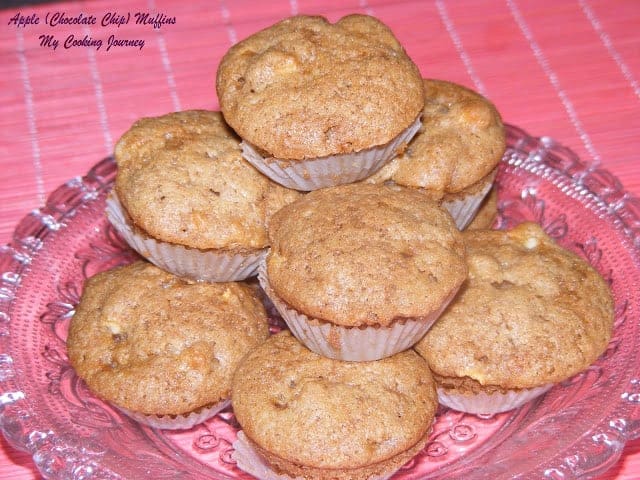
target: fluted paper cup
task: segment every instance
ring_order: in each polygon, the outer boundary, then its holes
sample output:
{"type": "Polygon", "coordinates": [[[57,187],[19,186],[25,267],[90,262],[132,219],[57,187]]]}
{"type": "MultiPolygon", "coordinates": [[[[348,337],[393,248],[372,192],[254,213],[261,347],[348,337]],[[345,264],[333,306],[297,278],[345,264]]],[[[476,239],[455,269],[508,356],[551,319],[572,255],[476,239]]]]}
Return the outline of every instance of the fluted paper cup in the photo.
{"type": "Polygon", "coordinates": [[[466,194],[461,194],[451,198],[443,200],[441,204],[452,216],[459,230],[465,229],[471,222],[476,215],[481,206],[483,201],[492,188],[495,175],[494,171],[485,180],[481,188],[477,191],[466,194]]]}
{"type": "Polygon", "coordinates": [[[287,324],[294,336],[309,349],[320,355],[334,359],[350,361],[370,361],[385,358],[410,348],[421,339],[441,314],[456,292],[452,292],[448,298],[439,309],[426,316],[414,319],[406,319],[398,321],[387,327],[376,326],[356,327],[347,327],[333,324],[309,317],[291,307],[278,297],[271,287],[266,272],[266,263],[262,262],[258,270],[258,279],[263,289],[287,324]]]}
{"type": "Polygon", "coordinates": [[[515,409],[536,398],[547,392],[553,385],[547,384],[542,386],[528,389],[522,389],[503,392],[484,393],[484,392],[471,395],[467,395],[447,392],[442,388],[437,389],[439,402],[443,405],[455,410],[478,415],[483,414],[495,414],[515,409]]]}
{"type": "Polygon", "coordinates": [[[128,244],[141,255],[160,268],[176,275],[200,281],[215,282],[226,282],[243,280],[256,274],[258,266],[265,256],[267,248],[244,252],[230,252],[222,250],[201,250],[158,240],[144,234],[133,227],[129,222],[127,216],[116,194],[112,191],[106,201],[106,215],[110,222],[128,244]]]}
{"type": "MultiPolygon", "coordinates": [[[[272,470],[266,462],[252,446],[242,431],[239,431],[236,440],[233,444],[234,452],[233,450],[232,457],[236,462],[237,467],[247,473],[260,480],[303,480],[302,477],[294,477],[284,474],[279,474],[272,470]]],[[[399,468],[393,468],[393,470],[382,475],[370,475],[367,480],[388,480],[399,468]]]]}
{"type": "Polygon", "coordinates": [[[159,415],[145,414],[132,411],[122,407],[116,407],[122,412],[134,420],[140,423],[157,429],[176,430],[188,429],[198,424],[202,423],[216,415],[230,404],[230,400],[224,400],[210,407],[201,408],[196,411],[186,414],[176,415],[159,415]]]}
{"type": "Polygon", "coordinates": [[[414,123],[385,145],[374,147],[356,152],[302,160],[283,160],[275,158],[264,158],[250,143],[243,141],[241,145],[243,157],[262,173],[274,181],[288,188],[304,191],[309,191],[342,184],[351,183],[361,180],[373,174],[398,153],[402,145],[406,145],[421,127],[421,119],[417,118],[414,123]]]}

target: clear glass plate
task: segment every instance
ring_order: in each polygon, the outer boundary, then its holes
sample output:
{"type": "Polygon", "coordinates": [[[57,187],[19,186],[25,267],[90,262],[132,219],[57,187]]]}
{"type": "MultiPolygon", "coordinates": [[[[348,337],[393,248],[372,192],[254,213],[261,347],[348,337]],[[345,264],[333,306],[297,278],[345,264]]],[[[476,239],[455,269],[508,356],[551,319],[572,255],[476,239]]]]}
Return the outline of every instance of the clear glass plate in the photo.
{"type": "MultiPolygon", "coordinates": [[[[231,454],[238,426],[229,408],[201,426],[182,432],[163,432],[140,426],[90,394],[68,365],[65,346],[66,331],[86,278],[109,267],[130,262],[135,257],[104,220],[104,202],[116,174],[112,159],[104,159],[84,177],[74,179],[54,191],[43,208],[28,215],[16,228],[11,244],[0,249],[0,416],[2,431],[12,446],[29,451],[44,477],[54,479],[225,479],[249,477],[236,469],[231,454]]],[[[507,227],[526,219],[540,223],[551,236],[592,263],[611,284],[616,301],[616,325],[614,337],[602,358],[585,372],[555,387],[539,400],[513,412],[481,418],[441,409],[432,436],[423,451],[395,475],[396,479],[464,479],[541,478],[560,479],[591,478],[615,464],[627,440],[640,436],[640,364],[638,357],[640,338],[640,201],[624,191],[616,178],[604,170],[592,169],[570,151],[549,138],[533,138],[511,125],[508,129],[508,148],[499,171],[499,227],[507,227]]]]}

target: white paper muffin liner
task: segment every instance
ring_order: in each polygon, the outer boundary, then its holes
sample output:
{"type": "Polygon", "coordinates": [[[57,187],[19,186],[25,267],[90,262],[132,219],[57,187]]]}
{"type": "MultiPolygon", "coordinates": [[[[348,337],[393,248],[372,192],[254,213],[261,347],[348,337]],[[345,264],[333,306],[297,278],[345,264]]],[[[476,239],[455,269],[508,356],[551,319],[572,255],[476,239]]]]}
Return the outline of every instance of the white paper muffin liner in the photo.
{"type": "Polygon", "coordinates": [[[333,359],[349,361],[371,361],[381,359],[410,348],[421,339],[437,319],[455,295],[457,289],[445,300],[440,308],[429,315],[415,320],[411,319],[395,322],[390,327],[347,327],[336,325],[309,317],[288,306],[284,301],[277,296],[271,287],[266,274],[266,262],[262,262],[258,270],[258,279],[263,289],[287,324],[294,336],[309,349],[316,353],[333,359]]]}
{"type": "MultiPolygon", "coordinates": [[[[238,468],[260,480],[302,480],[303,477],[294,477],[284,474],[278,474],[270,468],[263,458],[250,444],[243,432],[239,431],[237,435],[237,439],[233,444],[233,450],[232,457],[236,462],[238,468]]],[[[372,475],[367,480],[388,480],[398,469],[394,467],[393,471],[383,475],[372,475]]]]}
{"type": "Polygon", "coordinates": [[[443,388],[437,388],[438,398],[440,403],[445,406],[458,411],[479,415],[485,414],[488,415],[495,414],[515,409],[547,392],[554,384],[547,384],[542,386],[533,388],[508,391],[504,393],[496,392],[489,394],[483,392],[473,395],[467,395],[451,393],[447,393],[443,388]]]}
{"type": "Polygon", "coordinates": [[[227,399],[212,406],[207,408],[203,408],[191,413],[183,415],[153,415],[136,412],[118,406],[117,408],[132,419],[140,423],[157,429],[176,430],[189,429],[196,425],[204,422],[214,416],[230,404],[230,400],[227,399]]]}
{"type": "Polygon", "coordinates": [[[401,145],[409,142],[422,126],[420,116],[406,129],[387,144],[351,153],[316,158],[305,160],[288,161],[275,158],[265,158],[257,152],[253,146],[244,140],[241,144],[243,157],[262,173],[274,181],[288,188],[304,191],[309,191],[337,185],[356,182],[370,176],[396,155],[401,145]]]}
{"type": "Polygon", "coordinates": [[[474,193],[448,200],[444,200],[441,204],[452,216],[459,230],[465,229],[471,222],[480,208],[483,201],[493,186],[493,180],[489,180],[482,188],[479,192],[474,193]]]}
{"type": "Polygon", "coordinates": [[[141,255],[160,268],[176,275],[201,281],[214,282],[222,282],[239,281],[255,275],[259,264],[266,255],[267,249],[261,249],[254,252],[240,253],[232,253],[214,250],[200,250],[157,240],[149,236],[137,232],[129,223],[123,208],[116,194],[112,191],[106,201],[106,215],[110,222],[128,244],[141,255]]]}

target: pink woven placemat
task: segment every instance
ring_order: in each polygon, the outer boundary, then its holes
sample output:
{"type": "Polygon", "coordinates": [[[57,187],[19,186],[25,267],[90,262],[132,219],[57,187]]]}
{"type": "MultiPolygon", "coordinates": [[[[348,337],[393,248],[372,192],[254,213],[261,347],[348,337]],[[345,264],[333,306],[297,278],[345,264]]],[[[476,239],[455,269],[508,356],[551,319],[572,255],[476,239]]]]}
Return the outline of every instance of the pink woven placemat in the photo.
{"type": "MultiPolygon", "coordinates": [[[[18,220],[43,203],[48,193],[68,179],[85,173],[92,165],[112,152],[114,143],[135,119],[181,109],[218,107],[213,81],[219,60],[232,43],[290,14],[322,14],[333,20],[353,12],[375,14],[394,31],[425,76],[457,81],[487,95],[497,106],[505,120],[537,136],[550,135],[578,153],[582,159],[606,169],[618,176],[630,194],[640,197],[640,161],[637,152],[640,127],[640,10],[637,0],[578,0],[570,2],[527,0],[422,1],[310,0],[187,2],[118,0],[85,2],[65,2],[0,11],[0,172],[0,244],[7,243],[18,220]],[[176,20],[156,27],[134,23],[137,11],[176,20]],[[96,25],[67,24],[80,15],[97,17],[96,25]],[[138,41],[138,46],[109,46],[110,39],[138,41]],[[38,18],[38,24],[19,25],[20,19],[38,18]],[[116,24],[130,14],[129,24],[116,24]],[[48,25],[56,14],[58,25],[48,25]]],[[[15,479],[38,478],[28,455],[17,452],[0,440],[0,478],[15,479]]],[[[629,443],[622,461],[602,478],[640,479],[640,440],[629,443]]]]}

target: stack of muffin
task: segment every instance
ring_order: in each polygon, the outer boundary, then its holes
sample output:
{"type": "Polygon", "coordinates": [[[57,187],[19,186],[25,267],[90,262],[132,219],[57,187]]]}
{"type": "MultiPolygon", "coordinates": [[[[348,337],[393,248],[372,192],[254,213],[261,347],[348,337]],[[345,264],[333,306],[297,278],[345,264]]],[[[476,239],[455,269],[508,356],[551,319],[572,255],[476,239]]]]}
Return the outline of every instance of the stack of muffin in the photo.
{"type": "Polygon", "coordinates": [[[107,206],[107,217],[131,246],[152,263],[143,261],[98,275],[89,280],[69,329],[69,361],[94,393],[138,420],[158,428],[190,428],[230,404],[242,429],[234,446],[238,467],[259,478],[386,479],[426,445],[438,402],[471,413],[493,413],[515,408],[590,365],[606,347],[613,327],[613,305],[607,284],[586,262],[557,246],[537,225],[525,224],[509,232],[486,230],[495,212],[495,193],[489,196],[505,146],[503,124],[494,106],[479,94],[447,81],[425,80],[390,30],[372,16],[350,15],[333,24],[320,17],[296,16],[259,32],[232,47],[219,64],[216,86],[222,112],[188,111],[137,121],[116,145],[117,178],[107,206]],[[266,294],[290,329],[270,336],[262,294],[266,294]],[[488,213],[475,217],[483,201],[489,200],[488,213]],[[257,273],[261,288],[244,282],[257,273]],[[476,228],[464,230],[476,218],[476,228]]]}

